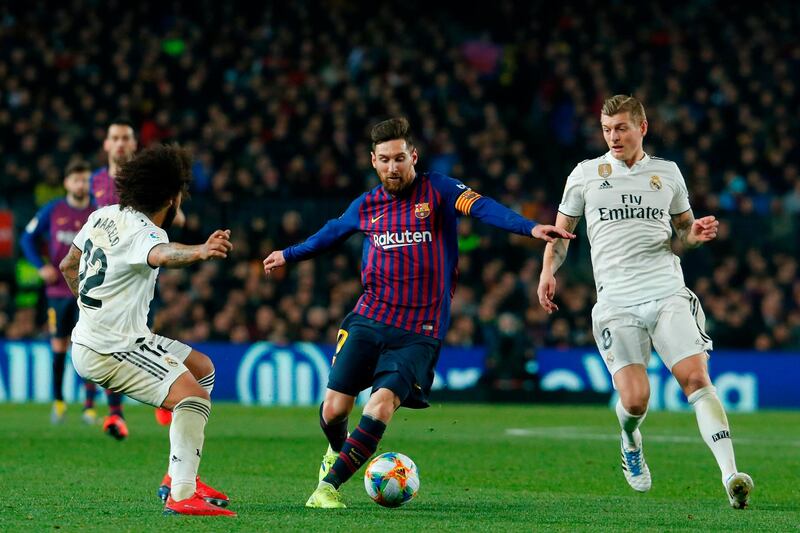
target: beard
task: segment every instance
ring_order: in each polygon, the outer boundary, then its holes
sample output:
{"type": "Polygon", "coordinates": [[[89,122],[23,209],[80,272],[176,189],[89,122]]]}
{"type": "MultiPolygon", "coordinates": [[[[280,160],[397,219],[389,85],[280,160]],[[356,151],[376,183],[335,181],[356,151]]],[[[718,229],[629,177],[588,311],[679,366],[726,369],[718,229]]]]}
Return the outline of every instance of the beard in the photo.
{"type": "Polygon", "coordinates": [[[133,158],[133,154],[122,154],[124,155],[113,157],[112,157],[114,164],[118,167],[128,162],[133,158]]]}
{"type": "Polygon", "coordinates": [[[172,225],[176,216],[177,211],[178,207],[174,202],[168,209],[165,214],[165,217],[161,227],[165,230],[169,229],[172,225]]]}
{"type": "Polygon", "coordinates": [[[410,187],[414,180],[414,176],[393,176],[387,175],[381,177],[381,181],[384,188],[388,193],[395,196],[400,194],[407,190],[410,187]],[[389,179],[391,178],[398,178],[396,179],[389,179]]]}

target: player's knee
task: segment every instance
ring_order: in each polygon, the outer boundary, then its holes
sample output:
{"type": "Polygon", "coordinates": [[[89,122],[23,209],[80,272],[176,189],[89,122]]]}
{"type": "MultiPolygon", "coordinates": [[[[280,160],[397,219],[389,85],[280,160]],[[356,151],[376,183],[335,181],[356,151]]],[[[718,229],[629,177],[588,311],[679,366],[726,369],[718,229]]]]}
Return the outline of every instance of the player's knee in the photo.
{"type": "Polygon", "coordinates": [[[648,401],[640,401],[638,402],[634,402],[627,406],[624,406],[628,413],[634,416],[640,416],[647,412],[648,405],[648,401]]]}
{"type": "Polygon", "coordinates": [[[621,397],[623,408],[631,415],[636,416],[640,416],[646,413],[648,407],[649,399],[645,394],[633,394],[621,397]]]}
{"type": "Polygon", "coordinates": [[[205,389],[187,372],[182,375],[172,384],[168,395],[160,407],[171,410],[180,402],[189,397],[196,397],[210,401],[210,393],[205,389]]]}
{"type": "Polygon", "coordinates": [[[214,372],[214,366],[210,357],[200,352],[194,351],[192,359],[192,374],[198,379],[209,375],[214,372]]]}
{"type": "Polygon", "coordinates": [[[198,384],[196,387],[187,388],[182,391],[175,399],[173,407],[185,399],[191,397],[197,397],[205,400],[210,401],[210,396],[209,392],[204,389],[198,384]]]}
{"type": "Polygon", "coordinates": [[[55,338],[51,338],[51,347],[54,352],[65,352],[68,350],[69,342],[69,338],[57,338],[53,337],[55,338]]]}
{"type": "Polygon", "coordinates": [[[335,423],[340,422],[349,416],[349,411],[345,402],[333,400],[326,400],[323,404],[322,415],[326,423],[335,423]]]}
{"type": "Polygon", "coordinates": [[[711,384],[710,379],[707,373],[698,371],[690,373],[683,381],[682,386],[684,392],[687,397],[699,389],[709,386],[711,384]]]}
{"type": "Polygon", "coordinates": [[[381,388],[373,393],[370,398],[364,412],[380,420],[389,420],[401,403],[400,400],[394,392],[386,388],[381,388]]]}
{"type": "Polygon", "coordinates": [[[197,397],[205,400],[210,401],[210,393],[201,387],[197,388],[185,396],[183,399],[190,397],[197,397]]]}
{"type": "Polygon", "coordinates": [[[636,416],[644,414],[647,410],[649,402],[649,388],[645,387],[631,387],[626,390],[620,390],[620,398],[622,405],[629,414],[636,416]]]}

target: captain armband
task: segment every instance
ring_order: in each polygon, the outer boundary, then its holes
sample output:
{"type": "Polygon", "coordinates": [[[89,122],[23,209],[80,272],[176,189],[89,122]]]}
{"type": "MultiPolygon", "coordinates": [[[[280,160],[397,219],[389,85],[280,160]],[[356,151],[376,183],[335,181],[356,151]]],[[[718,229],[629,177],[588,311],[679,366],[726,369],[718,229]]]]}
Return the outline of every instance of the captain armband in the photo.
{"type": "Polygon", "coordinates": [[[457,199],[455,205],[456,210],[465,215],[469,215],[473,205],[477,200],[481,198],[480,194],[472,190],[465,190],[457,199]]]}

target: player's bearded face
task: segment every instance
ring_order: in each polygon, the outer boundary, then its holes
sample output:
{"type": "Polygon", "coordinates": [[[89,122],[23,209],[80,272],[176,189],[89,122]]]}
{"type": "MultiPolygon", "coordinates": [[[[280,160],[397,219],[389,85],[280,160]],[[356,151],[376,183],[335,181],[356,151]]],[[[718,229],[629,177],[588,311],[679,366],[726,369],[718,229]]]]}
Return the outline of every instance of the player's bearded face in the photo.
{"type": "Polygon", "coordinates": [[[104,142],[104,148],[115,165],[120,165],[131,160],[136,149],[137,145],[133,130],[129,126],[121,125],[113,125],[109,127],[107,138],[104,142]]]}
{"type": "Polygon", "coordinates": [[[84,200],[87,196],[89,192],[89,172],[72,172],[64,181],[64,185],[67,192],[70,195],[79,202],[84,200]]]}
{"type": "Polygon", "coordinates": [[[604,138],[613,157],[622,161],[629,161],[635,158],[636,154],[642,149],[643,139],[647,131],[647,121],[637,124],[630,116],[629,112],[615,114],[614,116],[601,115],[601,122],[604,138]]]}
{"type": "Polygon", "coordinates": [[[389,194],[396,195],[401,193],[413,183],[416,176],[414,166],[417,161],[417,153],[415,148],[408,146],[405,140],[400,139],[383,142],[377,145],[372,155],[372,163],[379,177],[384,188],[389,194]]]}

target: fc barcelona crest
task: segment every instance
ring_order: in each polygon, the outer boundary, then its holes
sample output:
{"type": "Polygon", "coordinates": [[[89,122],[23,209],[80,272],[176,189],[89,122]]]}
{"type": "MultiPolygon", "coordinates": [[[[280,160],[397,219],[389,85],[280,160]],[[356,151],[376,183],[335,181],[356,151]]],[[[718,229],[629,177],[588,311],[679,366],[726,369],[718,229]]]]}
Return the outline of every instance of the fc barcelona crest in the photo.
{"type": "Polygon", "coordinates": [[[657,175],[653,175],[650,179],[650,185],[653,190],[661,190],[662,188],[661,178],[657,175]]]}
{"type": "Polygon", "coordinates": [[[421,219],[425,219],[431,214],[430,205],[427,201],[423,203],[419,203],[415,204],[415,214],[416,218],[421,219]]]}
{"type": "Polygon", "coordinates": [[[612,167],[611,165],[607,163],[603,163],[598,166],[598,175],[602,177],[603,178],[608,178],[612,173],[612,167]]]}

